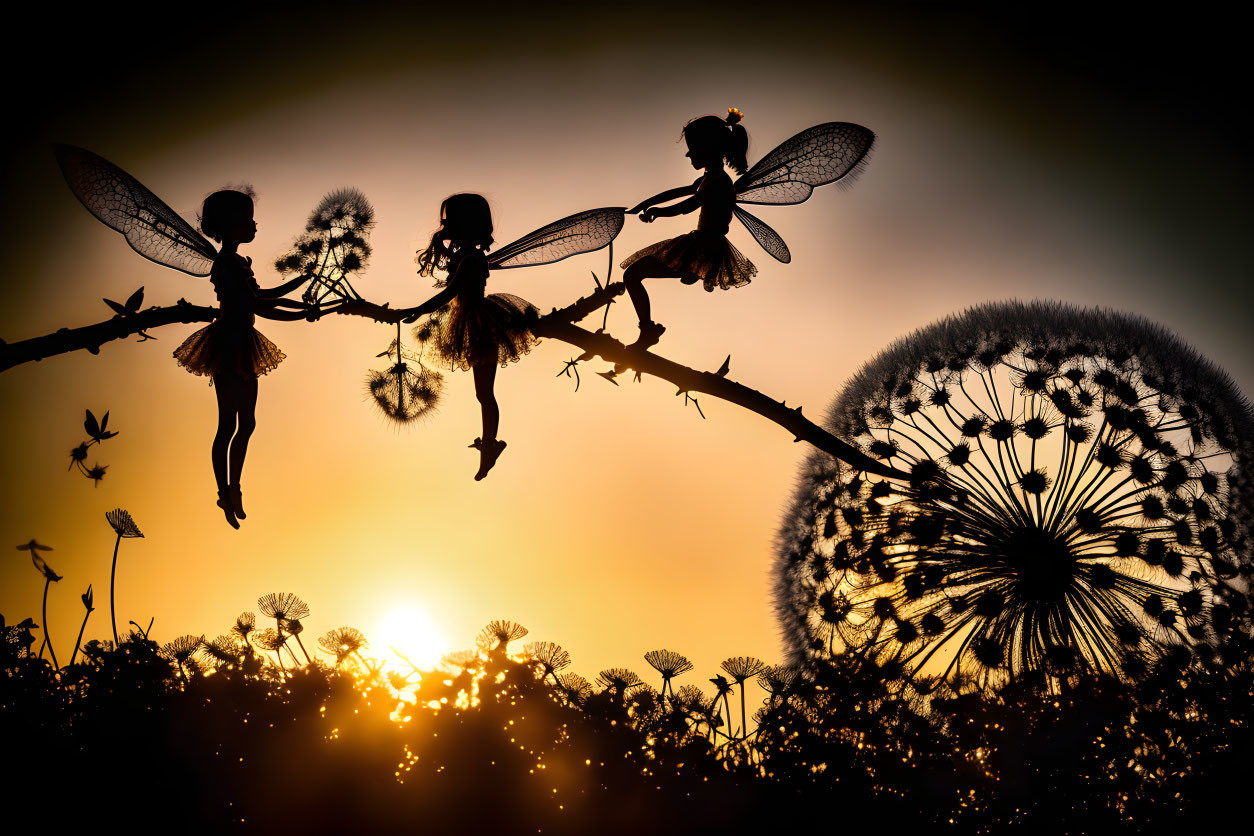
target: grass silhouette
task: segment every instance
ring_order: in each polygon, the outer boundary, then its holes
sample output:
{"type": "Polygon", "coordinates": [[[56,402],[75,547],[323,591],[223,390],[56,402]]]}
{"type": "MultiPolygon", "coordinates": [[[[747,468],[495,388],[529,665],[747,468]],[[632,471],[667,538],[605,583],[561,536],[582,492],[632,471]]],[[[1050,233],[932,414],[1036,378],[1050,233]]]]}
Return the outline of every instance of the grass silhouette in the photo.
{"type": "Polygon", "coordinates": [[[1244,781],[1243,755],[1253,743],[1254,671],[1248,662],[1202,670],[1185,658],[1165,657],[1136,682],[1096,672],[1071,678],[1061,693],[1040,676],[1013,678],[991,691],[975,680],[913,678],[904,664],[848,652],[802,666],[769,666],[748,656],[728,659],[708,689],[670,682],[692,669],[690,661],[674,651],[650,651],[643,658],[663,676],[661,692],[624,667],[600,671],[597,687],[570,671],[570,654],[549,641],[510,650],[528,631],[512,621],[493,621],[480,634],[477,649],[451,654],[433,670],[389,671],[369,655],[367,636],[349,626],[329,630],[318,643],[335,663],[297,659],[287,642],[307,604],[288,592],[262,597],[261,610],[281,626],[258,631],[249,612],[213,641],[187,634],[160,647],[138,629],[114,643],[90,640],[67,668],[34,654],[31,619],[9,627],[0,617],[0,732],[6,742],[5,783],[33,806],[57,804],[66,787],[88,788],[97,820],[161,828],[175,817],[191,831],[385,832],[405,826],[443,833],[684,833],[782,828],[839,814],[845,825],[899,829],[942,825],[961,833],[1034,828],[1048,820],[1050,832],[1142,832],[1198,828],[1218,817],[1244,781]],[[752,719],[744,716],[743,684],[755,676],[769,695],[752,719]],[[738,684],[743,692],[739,734],[733,732],[729,697],[738,684]],[[289,666],[277,655],[288,646],[289,666]]]}

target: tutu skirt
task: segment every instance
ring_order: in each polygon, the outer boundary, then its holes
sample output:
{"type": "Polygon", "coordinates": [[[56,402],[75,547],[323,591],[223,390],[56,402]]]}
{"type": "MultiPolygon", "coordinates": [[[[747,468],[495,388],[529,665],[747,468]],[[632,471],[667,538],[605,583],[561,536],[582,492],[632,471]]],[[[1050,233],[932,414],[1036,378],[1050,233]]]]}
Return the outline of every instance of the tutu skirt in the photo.
{"type": "Polygon", "coordinates": [[[286,356],[273,342],[251,326],[240,328],[229,328],[217,320],[189,336],[172,354],[179,364],[192,374],[211,376],[226,372],[232,372],[244,377],[257,377],[265,374],[277,367],[286,356]]]}
{"type": "Polygon", "coordinates": [[[533,305],[522,298],[508,294],[491,294],[468,303],[456,297],[441,318],[435,337],[435,348],[450,368],[465,370],[484,362],[498,363],[503,366],[518,359],[529,351],[538,341],[526,325],[527,312],[536,310],[533,305]]]}
{"type": "Polygon", "coordinates": [[[729,289],[747,284],[757,273],[757,268],[721,234],[697,230],[681,236],[659,242],[638,251],[622,262],[621,267],[625,269],[635,262],[645,258],[654,258],[692,283],[701,281],[708,292],[716,288],[729,289]]]}

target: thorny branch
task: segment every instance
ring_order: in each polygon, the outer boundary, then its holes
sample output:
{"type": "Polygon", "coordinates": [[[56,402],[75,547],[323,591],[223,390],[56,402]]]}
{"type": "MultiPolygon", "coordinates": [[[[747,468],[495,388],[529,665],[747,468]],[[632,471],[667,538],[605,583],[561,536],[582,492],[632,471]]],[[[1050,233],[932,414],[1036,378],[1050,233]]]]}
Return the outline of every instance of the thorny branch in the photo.
{"type": "MultiPolygon", "coordinates": [[[[536,336],[564,341],[584,350],[579,360],[589,360],[597,357],[673,383],[681,394],[708,394],[759,414],[790,432],[796,441],[805,442],[865,472],[892,479],[909,480],[909,474],[875,460],[803,416],[800,407],[790,408],[758,391],[713,372],[698,371],[642,349],[628,347],[602,331],[590,332],[574,324],[613,302],[625,290],[623,283],[611,283],[563,308],[538,317],[530,325],[536,336]]],[[[62,329],[47,335],[13,343],[0,342],[0,372],[23,363],[84,349],[95,355],[104,343],[164,325],[213,321],[217,308],[194,305],[182,300],[172,306],[158,307],[74,329],[62,329]]],[[[420,307],[394,309],[358,298],[341,301],[309,318],[331,313],[360,316],[392,324],[429,312],[420,307]]]]}

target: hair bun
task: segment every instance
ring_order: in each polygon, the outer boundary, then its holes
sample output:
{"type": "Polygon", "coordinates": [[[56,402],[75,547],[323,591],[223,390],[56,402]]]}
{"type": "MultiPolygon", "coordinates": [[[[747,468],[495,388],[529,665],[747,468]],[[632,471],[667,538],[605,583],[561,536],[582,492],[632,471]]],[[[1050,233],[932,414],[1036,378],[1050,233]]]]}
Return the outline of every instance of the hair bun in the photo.
{"type": "Polygon", "coordinates": [[[725,121],[729,125],[734,125],[739,123],[744,117],[744,113],[737,108],[732,107],[728,109],[728,114],[725,121]]]}

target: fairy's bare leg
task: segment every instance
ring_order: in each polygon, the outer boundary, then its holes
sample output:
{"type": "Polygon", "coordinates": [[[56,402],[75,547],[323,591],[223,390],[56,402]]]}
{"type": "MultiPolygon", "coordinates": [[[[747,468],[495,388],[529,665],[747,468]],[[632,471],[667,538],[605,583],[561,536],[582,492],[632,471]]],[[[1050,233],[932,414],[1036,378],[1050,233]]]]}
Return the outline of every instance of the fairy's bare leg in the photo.
{"type": "Polygon", "coordinates": [[[214,375],[214,387],[218,408],[218,426],[211,448],[211,459],[218,492],[217,504],[223,511],[227,522],[234,528],[239,528],[230,499],[228,484],[228,454],[231,438],[236,429],[237,413],[236,397],[233,376],[228,373],[214,375]]]}
{"type": "Polygon", "coordinates": [[[636,312],[640,323],[642,335],[648,330],[648,326],[657,326],[651,320],[651,305],[649,297],[643,285],[643,280],[647,278],[679,278],[681,275],[656,258],[648,257],[632,263],[624,273],[623,281],[636,312]]]}
{"type": "Polygon", "coordinates": [[[229,457],[229,486],[235,515],[241,519],[246,518],[242,506],[240,480],[250,438],[256,427],[255,411],[258,393],[258,379],[253,376],[238,376],[233,378],[233,385],[237,387],[237,402],[238,423],[236,432],[230,444],[229,457]]]}
{"type": "Polygon", "coordinates": [[[483,479],[494,465],[506,444],[496,438],[499,427],[499,408],[494,392],[494,385],[497,367],[495,362],[487,361],[474,365],[472,369],[477,398],[481,406],[483,434],[477,442],[480,453],[480,467],[474,478],[478,481],[483,479]]]}

